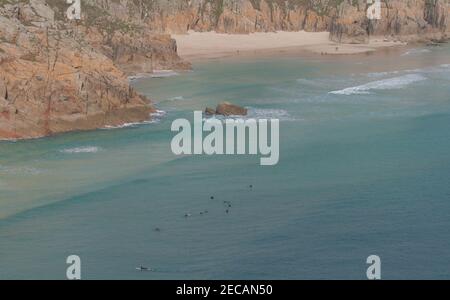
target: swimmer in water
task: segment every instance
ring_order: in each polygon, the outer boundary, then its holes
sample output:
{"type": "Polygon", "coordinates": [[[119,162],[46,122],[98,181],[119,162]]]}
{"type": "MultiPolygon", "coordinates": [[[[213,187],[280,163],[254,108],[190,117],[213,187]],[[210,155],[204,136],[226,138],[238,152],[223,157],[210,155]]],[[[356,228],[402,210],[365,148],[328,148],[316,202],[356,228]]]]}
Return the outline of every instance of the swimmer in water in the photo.
{"type": "Polygon", "coordinates": [[[142,271],[150,271],[152,270],[148,268],[143,266],[139,266],[141,267],[136,268],[137,270],[142,271]]]}

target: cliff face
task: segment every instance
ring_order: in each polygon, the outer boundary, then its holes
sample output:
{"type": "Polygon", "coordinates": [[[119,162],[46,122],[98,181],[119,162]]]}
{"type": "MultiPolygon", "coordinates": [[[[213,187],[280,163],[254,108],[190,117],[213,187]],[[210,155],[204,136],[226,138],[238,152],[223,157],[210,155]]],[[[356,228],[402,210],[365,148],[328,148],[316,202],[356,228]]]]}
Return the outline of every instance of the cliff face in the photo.
{"type": "Polygon", "coordinates": [[[384,36],[406,41],[446,40],[448,38],[450,30],[450,3],[446,0],[393,0],[391,1],[382,1],[381,6],[381,18],[378,20],[369,20],[366,16],[366,7],[363,1],[358,1],[362,4],[355,6],[345,1],[339,5],[338,13],[330,25],[330,37],[333,41],[348,43],[363,43],[367,42],[370,35],[384,36]]]}
{"type": "Polygon", "coordinates": [[[138,73],[151,72],[155,69],[187,69],[191,66],[179,58],[176,52],[176,44],[167,33],[183,33],[189,30],[206,31],[214,30],[225,33],[244,33],[281,30],[290,31],[330,31],[330,38],[336,42],[365,43],[371,35],[404,40],[445,40],[450,30],[450,0],[382,0],[381,20],[369,20],[366,15],[368,5],[366,0],[82,0],[82,19],[78,21],[68,21],[65,15],[68,6],[64,0],[0,0],[0,138],[22,138],[42,136],[64,131],[89,129],[147,119],[153,109],[148,100],[138,94],[129,86],[126,76],[138,73]]]}
{"type": "Polygon", "coordinates": [[[369,6],[366,0],[152,0],[88,0],[118,18],[140,24],[147,24],[155,31],[171,33],[183,33],[189,30],[204,31],[213,31],[228,33],[248,33],[258,31],[273,31],[277,30],[294,31],[304,30],[309,31],[330,31],[330,38],[338,42],[367,43],[369,35],[386,36],[393,36],[407,40],[433,38],[445,38],[445,34],[450,31],[449,17],[450,13],[450,5],[448,0],[381,0],[381,20],[369,20],[366,13],[369,6]]]}
{"type": "Polygon", "coordinates": [[[126,22],[115,23],[109,16],[99,18],[92,16],[102,10],[90,10],[90,14],[83,15],[83,20],[76,22],[67,22],[62,14],[68,6],[62,1],[31,0],[11,4],[2,2],[0,6],[0,139],[11,138],[27,138],[44,136],[67,131],[93,129],[111,125],[148,120],[153,109],[149,100],[139,95],[130,87],[126,75],[143,72],[150,72],[156,68],[189,68],[188,64],[184,63],[176,54],[176,43],[167,35],[155,34],[143,32],[143,28],[133,28],[126,22]]]}
{"type": "Polygon", "coordinates": [[[322,31],[327,30],[329,24],[336,13],[339,0],[152,0],[85,0],[96,4],[122,20],[129,20],[131,15],[136,23],[147,23],[154,30],[170,33],[184,33],[189,30],[204,31],[215,31],[225,33],[249,33],[257,31],[273,31],[277,30],[294,31],[305,29],[311,31],[322,31]]]}

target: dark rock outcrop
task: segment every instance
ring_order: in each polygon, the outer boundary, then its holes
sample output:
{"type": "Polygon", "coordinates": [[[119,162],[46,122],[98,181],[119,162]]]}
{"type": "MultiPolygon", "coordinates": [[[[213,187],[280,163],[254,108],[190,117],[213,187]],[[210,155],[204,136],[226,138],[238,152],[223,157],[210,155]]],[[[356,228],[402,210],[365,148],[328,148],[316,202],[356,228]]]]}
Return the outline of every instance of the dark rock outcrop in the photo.
{"type": "Polygon", "coordinates": [[[222,102],[217,105],[216,112],[216,114],[227,116],[236,115],[240,115],[244,116],[247,115],[247,109],[231,103],[229,102],[222,102]]]}
{"type": "Polygon", "coordinates": [[[212,115],[216,114],[216,111],[212,108],[206,107],[205,112],[206,115],[212,115]]]}
{"type": "Polygon", "coordinates": [[[64,15],[67,6],[64,1],[48,0],[26,0],[16,3],[0,2],[0,139],[32,138],[76,130],[87,130],[112,125],[148,120],[154,109],[149,100],[135,92],[128,82],[127,75],[142,72],[150,72],[158,68],[188,68],[189,64],[183,62],[176,54],[176,44],[168,35],[146,32],[145,27],[134,28],[132,24],[115,20],[105,12],[92,8],[84,11],[82,21],[67,21],[64,15]]]}

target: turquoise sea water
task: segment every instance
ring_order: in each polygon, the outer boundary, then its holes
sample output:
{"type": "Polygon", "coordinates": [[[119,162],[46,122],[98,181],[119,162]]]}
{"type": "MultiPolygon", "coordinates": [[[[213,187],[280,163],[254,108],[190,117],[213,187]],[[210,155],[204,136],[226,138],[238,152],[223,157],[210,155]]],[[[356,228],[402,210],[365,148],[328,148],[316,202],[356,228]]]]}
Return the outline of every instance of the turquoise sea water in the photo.
{"type": "Polygon", "coordinates": [[[277,57],[229,58],[195,63],[193,72],[165,78],[140,79],[135,82],[136,88],[153,99],[160,110],[165,111],[150,124],[61,135],[43,139],[0,143],[0,279],[39,278],[65,279],[67,255],[75,254],[81,257],[83,279],[284,279],[365,279],[368,255],[375,254],[381,257],[383,279],[450,278],[450,46],[439,47],[394,50],[373,55],[335,57],[304,55],[285,55],[277,57]],[[192,111],[216,105],[224,99],[248,107],[252,118],[280,118],[280,163],[274,167],[260,166],[257,156],[174,156],[170,151],[171,121],[180,117],[192,119],[192,111]],[[141,265],[153,268],[153,272],[138,272],[135,268],[141,265]],[[224,201],[230,201],[232,207],[228,208],[224,201]]]}

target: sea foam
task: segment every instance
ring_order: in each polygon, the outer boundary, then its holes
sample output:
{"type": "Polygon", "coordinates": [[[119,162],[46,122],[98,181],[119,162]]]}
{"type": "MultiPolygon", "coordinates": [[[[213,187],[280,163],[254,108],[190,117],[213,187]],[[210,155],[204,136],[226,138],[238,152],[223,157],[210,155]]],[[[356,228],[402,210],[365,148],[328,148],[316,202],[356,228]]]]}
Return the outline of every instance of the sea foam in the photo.
{"type": "Polygon", "coordinates": [[[264,119],[278,119],[281,121],[293,121],[298,120],[291,116],[286,110],[282,109],[264,109],[260,108],[246,107],[248,109],[248,113],[246,116],[236,115],[225,116],[219,115],[215,115],[211,117],[207,117],[202,120],[207,121],[214,118],[223,121],[227,119],[257,119],[255,120],[264,119]]]}
{"type": "Polygon", "coordinates": [[[168,97],[167,101],[183,101],[186,99],[182,96],[177,96],[169,98],[168,97]]]}
{"type": "Polygon", "coordinates": [[[275,119],[286,120],[290,120],[291,118],[289,114],[286,110],[282,109],[264,109],[248,107],[248,118],[263,119],[275,119]]]}
{"type": "Polygon", "coordinates": [[[160,118],[164,117],[167,113],[166,111],[162,110],[156,110],[155,112],[150,114],[150,116],[154,118],[154,119],[159,121],[160,118]]]}
{"type": "Polygon", "coordinates": [[[135,127],[141,125],[159,123],[161,119],[165,114],[166,116],[166,111],[161,110],[157,110],[156,112],[150,114],[151,118],[150,120],[139,122],[132,122],[114,126],[108,125],[101,129],[118,129],[131,127],[135,127]]]}
{"type": "Polygon", "coordinates": [[[180,74],[171,70],[157,70],[150,74],[150,77],[153,78],[163,78],[177,76],[180,74]]]}
{"type": "Polygon", "coordinates": [[[33,167],[23,166],[6,166],[0,165],[0,173],[6,173],[13,174],[18,175],[16,174],[25,175],[38,175],[44,172],[44,170],[38,169],[33,167]]]}
{"type": "Polygon", "coordinates": [[[428,49],[412,49],[410,50],[409,50],[402,54],[401,56],[415,55],[419,54],[428,53],[432,51],[428,49]]]}
{"type": "Polygon", "coordinates": [[[413,83],[421,81],[428,79],[420,74],[410,74],[406,75],[370,82],[365,84],[353,87],[346,88],[341,90],[333,91],[329,92],[330,94],[345,95],[366,94],[370,94],[370,90],[383,90],[400,89],[405,87],[413,83]]]}
{"type": "Polygon", "coordinates": [[[100,147],[92,146],[85,146],[87,147],[82,147],[68,148],[60,150],[61,153],[71,154],[80,153],[96,153],[102,149],[100,147]]]}
{"type": "Polygon", "coordinates": [[[180,74],[176,72],[171,70],[156,70],[152,73],[140,73],[133,76],[129,76],[128,79],[130,81],[139,80],[137,79],[154,78],[165,78],[170,77],[177,76],[180,74]]]}

